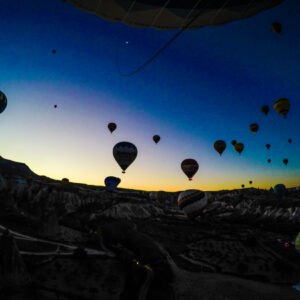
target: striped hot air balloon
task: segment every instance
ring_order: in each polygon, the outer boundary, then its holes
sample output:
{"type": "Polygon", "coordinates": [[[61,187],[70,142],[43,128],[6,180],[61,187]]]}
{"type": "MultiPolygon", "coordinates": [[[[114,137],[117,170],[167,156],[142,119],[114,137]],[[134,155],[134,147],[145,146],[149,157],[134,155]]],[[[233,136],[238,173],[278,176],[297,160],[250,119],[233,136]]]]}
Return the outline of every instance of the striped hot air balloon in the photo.
{"type": "Polygon", "coordinates": [[[180,193],[178,197],[178,204],[179,208],[183,210],[186,216],[190,219],[194,218],[200,214],[207,205],[208,202],[207,197],[205,192],[198,190],[194,190],[190,189],[192,190],[187,190],[180,193]]]}
{"type": "Polygon", "coordinates": [[[286,116],[289,111],[290,107],[290,103],[288,99],[284,98],[280,98],[274,102],[274,108],[276,112],[280,114],[285,118],[286,118],[286,116]]]}

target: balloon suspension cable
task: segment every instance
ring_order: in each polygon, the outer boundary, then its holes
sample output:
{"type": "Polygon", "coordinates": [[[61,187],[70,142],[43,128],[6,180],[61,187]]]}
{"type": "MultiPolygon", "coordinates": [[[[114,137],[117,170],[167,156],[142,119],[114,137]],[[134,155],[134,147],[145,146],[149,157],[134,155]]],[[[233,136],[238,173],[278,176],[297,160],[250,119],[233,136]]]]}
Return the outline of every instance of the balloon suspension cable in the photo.
{"type": "MultiPolygon", "coordinates": [[[[131,72],[127,73],[125,73],[120,70],[119,59],[119,52],[120,36],[119,39],[116,54],[116,64],[118,72],[120,75],[128,77],[133,75],[137,73],[147,66],[148,65],[157,57],[170,45],[185,31],[195,22],[202,13],[201,9],[192,19],[192,20],[185,25],[172,37],[152,56],[143,64],[135,70],[131,72]]],[[[223,5],[216,13],[216,14],[211,23],[211,25],[215,18],[219,13],[231,0],[227,0],[223,5]]],[[[194,9],[199,5],[202,0],[199,0],[195,6],[193,8],[188,15],[189,16],[194,9]]]]}

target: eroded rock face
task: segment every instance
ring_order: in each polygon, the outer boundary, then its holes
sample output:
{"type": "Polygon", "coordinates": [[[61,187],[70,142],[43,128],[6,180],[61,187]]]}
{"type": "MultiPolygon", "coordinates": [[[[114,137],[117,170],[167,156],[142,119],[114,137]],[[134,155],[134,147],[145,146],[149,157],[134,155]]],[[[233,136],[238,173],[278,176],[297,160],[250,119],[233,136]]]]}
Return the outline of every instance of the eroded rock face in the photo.
{"type": "Polygon", "coordinates": [[[6,288],[17,288],[25,286],[29,284],[31,280],[29,273],[28,273],[15,241],[13,237],[9,232],[10,231],[5,231],[2,236],[0,242],[0,285],[6,288]]]}

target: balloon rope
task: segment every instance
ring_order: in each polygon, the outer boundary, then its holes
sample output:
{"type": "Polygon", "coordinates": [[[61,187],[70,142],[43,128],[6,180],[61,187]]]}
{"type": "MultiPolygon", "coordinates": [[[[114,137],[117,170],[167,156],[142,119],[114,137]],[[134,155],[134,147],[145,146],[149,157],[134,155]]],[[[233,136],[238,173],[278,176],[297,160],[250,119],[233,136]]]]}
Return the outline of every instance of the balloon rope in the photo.
{"type": "Polygon", "coordinates": [[[152,28],[153,26],[154,25],[161,14],[163,10],[164,10],[171,0],[167,0],[163,6],[159,11],[157,15],[155,17],[151,25],[152,28]]]}

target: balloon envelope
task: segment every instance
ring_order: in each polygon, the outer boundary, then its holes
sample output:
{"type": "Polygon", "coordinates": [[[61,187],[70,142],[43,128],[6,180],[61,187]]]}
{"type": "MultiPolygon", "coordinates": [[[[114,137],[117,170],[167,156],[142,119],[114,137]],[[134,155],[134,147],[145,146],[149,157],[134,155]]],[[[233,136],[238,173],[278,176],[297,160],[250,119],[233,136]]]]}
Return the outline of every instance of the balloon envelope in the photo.
{"type": "Polygon", "coordinates": [[[269,106],[265,105],[263,106],[262,106],[261,110],[266,116],[268,114],[269,110],[269,106]]]}
{"type": "Polygon", "coordinates": [[[179,29],[185,26],[189,29],[193,29],[213,25],[222,25],[237,20],[248,18],[260,12],[271,8],[283,2],[285,0],[239,0],[231,1],[191,0],[187,1],[177,0],[168,1],[148,0],[130,0],[124,1],[116,0],[112,1],[80,0],[69,0],[73,5],[82,10],[96,15],[106,20],[114,22],[122,22],[130,26],[137,27],[151,27],[157,29],[166,30],[179,29]],[[189,24],[188,28],[185,24],[189,24]]]}
{"type": "Polygon", "coordinates": [[[191,219],[199,215],[206,206],[208,202],[207,199],[206,195],[207,194],[202,191],[198,190],[188,190],[181,192],[178,197],[178,204],[179,208],[183,210],[186,216],[191,219]]]}
{"type": "Polygon", "coordinates": [[[279,34],[281,33],[282,29],[282,25],[278,22],[274,22],[273,24],[272,22],[271,30],[272,28],[272,32],[279,34]]]}
{"type": "Polygon", "coordinates": [[[114,191],[121,181],[121,179],[116,177],[110,176],[108,177],[106,177],[104,182],[106,186],[106,190],[111,192],[114,191]]]}
{"type": "Polygon", "coordinates": [[[158,135],[154,135],[153,137],[153,141],[157,144],[160,140],[160,136],[158,135]]]}
{"type": "Polygon", "coordinates": [[[238,142],[236,140],[232,140],[231,143],[233,146],[238,142]]]}
{"type": "Polygon", "coordinates": [[[193,176],[195,175],[199,168],[199,166],[196,160],[192,159],[186,159],[182,161],[181,166],[182,170],[186,175],[189,179],[190,180],[192,180],[193,176]]]}
{"type": "Polygon", "coordinates": [[[290,108],[290,103],[288,99],[284,98],[280,98],[274,102],[274,108],[276,112],[280,114],[285,118],[290,108]]]}
{"type": "Polygon", "coordinates": [[[108,129],[109,129],[111,133],[117,128],[117,125],[114,123],[112,122],[108,124],[108,129]]]}
{"type": "Polygon", "coordinates": [[[220,157],[226,148],[226,145],[225,141],[221,140],[219,140],[214,143],[214,148],[220,155],[220,157]]]}
{"type": "Polygon", "coordinates": [[[277,184],[274,188],[274,193],[278,196],[283,196],[285,193],[286,189],[285,185],[281,184],[277,184]]]}
{"type": "Polygon", "coordinates": [[[7,103],[7,99],[5,94],[1,91],[0,92],[0,113],[1,113],[6,109],[7,103]]]}
{"type": "Polygon", "coordinates": [[[113,149],[113,155],[115,159],[123,171],[124,174],[125,172],[125,171],[133,162],[136,159],[138,151],[135,145],[129,142],[120,142],[115,145],[113,149]]]}
{"type": "Polygon", "coordinates": [[[236,151],[240,154],[242,153],[240,152],[242,152],[244,148],[244,144],[242,143],[237,143],[237,145],[236,143],[234,147],[236,151]]]}
{"type": "Polygon", "coordinates": [[[258,124],[254,123],[249,126],[251,131],[255,134],[256,134],[259,128],[258,124]]]}
{"type": "Polygon", "coordinates": [[[269,149],[270,149],[271,145],[270,144],[266,144],[266,148],[269,149]]]}
{"type": "Polygon", "coordinates": [[[288,163],[288,159],[283,159],[283,162],[286,166],[288,163]]]}

